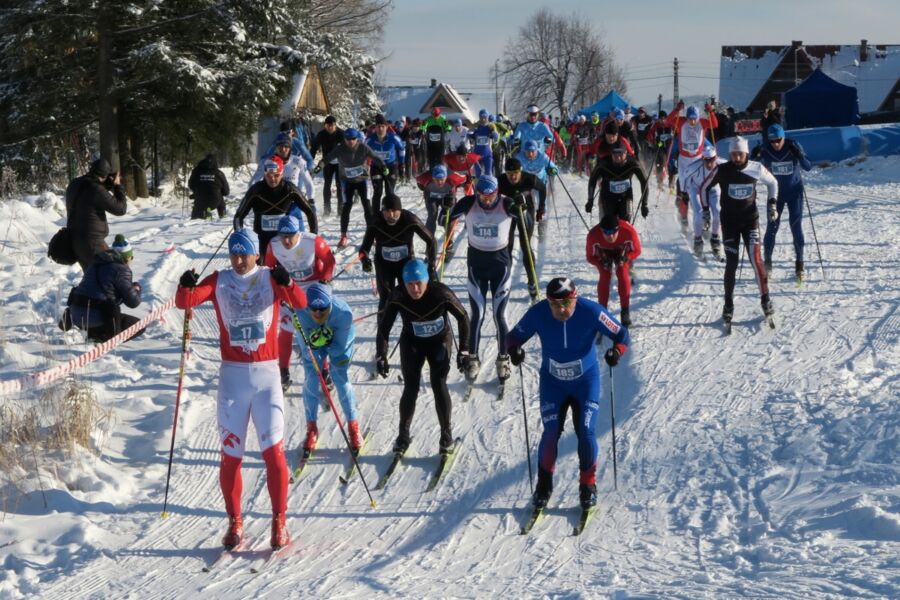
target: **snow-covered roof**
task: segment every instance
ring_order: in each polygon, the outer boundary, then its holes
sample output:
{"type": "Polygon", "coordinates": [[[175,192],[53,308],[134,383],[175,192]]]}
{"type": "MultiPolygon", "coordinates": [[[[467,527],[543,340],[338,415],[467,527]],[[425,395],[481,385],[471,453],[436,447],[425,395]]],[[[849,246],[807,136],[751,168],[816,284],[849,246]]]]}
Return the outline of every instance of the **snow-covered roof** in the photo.
{"type": "MultiPolygon", "coordinates": [[[[880,45],[868,44],[866,48],[866,59],[861,61],[862,45],[801,46],[798,56],[800,63],[799,79],[804,79],[813,69],[820,68],[827,75],[838,82],[857,87],[860,113],[879,111],[900,79],[900,45],[880,45]]],[[[731,105],[738,111],[746,110],[766,85],[780,84],[781,91],[793,84],[784,85],[785,74],[782,67],[781,78],[775,77],[775,73],[782,61],[788,61],[788,71],[790,66],[792,46],[753,46],[749,47],[724,47],[720,61],[720,80],[719,97],[723,103],[731,105]]],[[[887,109],[893,109],[889,102],[887,109]]]]}
{"type": "Polygon", "coordinates": [[[473,113],[468,104],[451,85],[439,82],[435,87],[418,87],[408,86],[379,88],[378,95],[382,102],[382,109],[385,117],[391,120],[398,120],[401,116],[425,118],[429,116],[432,108],[436,106],[441,108],[442,115],[449,119],[461,118],[465,121],[472,122],[477,121],[477,112],[473,113]]]}

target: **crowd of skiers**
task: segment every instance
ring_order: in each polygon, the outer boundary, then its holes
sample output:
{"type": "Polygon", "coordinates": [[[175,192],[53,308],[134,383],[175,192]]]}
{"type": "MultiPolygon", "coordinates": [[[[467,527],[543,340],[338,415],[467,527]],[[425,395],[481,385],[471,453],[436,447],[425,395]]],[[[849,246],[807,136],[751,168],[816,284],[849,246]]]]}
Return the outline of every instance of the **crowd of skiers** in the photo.
{"type": "MultiPolygon", "coordinates": [[[[212,301],[218,318],[222,359],[217,394],[217,416],[222,446],[220,480],[230,524],[223,545],[233,549],[242,539],[240,467],[251,417],[265,462],[273,512],[272,547],[282,547],[290,541],[285,522],[289,473],[285,437],[284,393],[290,388],[292,348],[296,342],[304,374],[303,394],[307,431],[302,450],[307,458],[318,444],[317,414],[323,401],[337,395],[347,422],[346,433],[352,453],[358,453],[364,444],[349,368],[355,349],[355,316],[334,285],[337,251],[348,246],[353,203],[359,197],[366,234],[344,262],[344,271],[357,262],[365,272],[373,272],[378,298],[374,374],[389,376],[392,328],[398,316],[403,323],[397,344],[403,381],[394,454],[407,452],[424,363],[428,364],[440,429],[438,453],[451,453],[454,443],[447,377],[454,362],[472,387],[481,374],[481,330],[490,309],[497,334],[496,378],[502,385],[524,358],[524,344],[535,334],[541,341],[540,392],[543,433],[538,450],[538,478],[533,503],[544,507],[552,491],[557,442],[570,407],[579,441],[580,502],[587,510],[596,503],[597,446],[595,436],[601,370],[596,348],[600,335],[614,343],[602,356],[611,369],[628,349],[633,264],[642,251],[634,216],[648,217],[648,173],[655,170],[659,189],[674,188],[678,218],[686,231],[693,210],[693,250],[701,256],[705,234],[716,257],[725,251],[723,319],[731,322],[736,271],[743,241],[756,274],[764,314],[773,314],[766,280],[781,212],[787,206],[796,254],[796,277],[803,274],[802,183],[798,170],[811,168],[802,150],[776,122],[766,130],[767,140],[751,153],[746,140],[733,137],[728,159],[719,158],[711,139],[718,120],[710,104],[701,109],[679,103],[670,114],[615,109],[607,115],[583,115],[557,128],[532,104],[517,125],[481,110],[476,124],[446,120],[436,108],[428,118],[389,122],[380,114],[365,128],[341,128],[330,115],[314,137],[287,123],[267,150],[234,214],[228,244],[230,266],[201,279],[189,269],[180,278],[175,305],[184,310],[212,301]],[[597,302],[586,299],[567,276],[554,277],[541,294],[533,243],[535,230],[541,236],[560,168],[588,177],[587,213],[597,206],[602,216],[585,238],[586,260],[598,269],[597,302]],[[513,328],[506,320],[518,240],[532,306],[513,328]],[[468,312],[441,276],[463,234],[466,239],[468,312]],[[418,186],[424,202],[424,220],[403,206],[395,187],[404,183],[418,186]],[[766,184],[768,226],[761,255],[755,182],[766,184]],[[334,210],[340,215],[340,235],[333,246],[319,232],[319,220],[334,210]],[[618,280],[619,318],[607,309],[613,272],[618,280]],[[313,175],[323,173],[322,212],[317,206],[313,175]],[[642,187],[635,207],[633,177],[642,187]],[[417,256],[415,238],[425,250],[417,256]]],[[[138,305],[141,286],[131,282],[132,251],[122,236],[108,249],[105,213],[124,214],[125,196],[105,161],[97,161],[88,175],[73,182],[66,194],[70,228],[79,232],[79,262],[84,256],[85,280],[73,290],[67,324],[84,328],[93,339],[107,339],[136,321],[119,314],[118,304],[138,305]]],[[[194,200],[192,218],[224,217],[229,185],[210,154],[195,167],[189,182],[194,200]]]]}

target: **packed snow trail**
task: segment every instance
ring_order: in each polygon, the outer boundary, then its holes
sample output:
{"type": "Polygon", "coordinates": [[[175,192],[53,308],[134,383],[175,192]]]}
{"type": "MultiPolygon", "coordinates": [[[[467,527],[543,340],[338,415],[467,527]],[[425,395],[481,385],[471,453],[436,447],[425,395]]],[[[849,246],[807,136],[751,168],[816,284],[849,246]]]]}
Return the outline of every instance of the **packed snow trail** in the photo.
{"type": "MultiPolygon", "coordinates": [[[[165,324],[109,357],[97,382],[124,422],[104,461],[114,464],[131,490],[110,502],[72,500],[57,507],[87,521],[80,536],[11,529],[18,540],[27,532],[38,539],[5,548],[7,575],[0,592],[76,598],[355,597],[528,597],[541,595],[632,597],[889,597],[898,595],[898,554],[897,386],[900,286],[894,273],[900,254],[895,242],[900,216],[893,209],[900,190],[878,171],[858,186],[842,167],[829,172],[813,171],[809,191],[829,281],[822,282],[810,234],[807,247],[808,284],[795,289],[789,232],[779,232],[772,289],[780,329],[764,329],[756,288],[748,267],[736,287],[734,334],[722,336],[722,266],[696,262],[676,220],[672,196],[652,193],[650,218],[636,222],[643,244],[632,301],[633,345],[615,371],[619,492],[613,492],[607,376],[601,392],[599,498],[596,513],[582,536],[571,536],[579,516],[575,439],[570,425],[563,434],[553,496],[542,520],[527,537],[520,534],[530,499],[518,376],[511,379],[504,401],[497,402],[493,364],[497,351],[492,318],[485,320],[481,353],[483,372],[468,403],[458,402],[466,387],[461,373],[450,371],[454,431],[466,444],[439,488],[424,492],[437,461],[438,427],[429,386],[424,384],[417,405],[411,450],[372,510],[360,481],[338,484],[348,454],[331,415],[321,414],[318,459],[290,491],[288,525],[294,541],[291,551],[255,576],[249,572],[268,546],[270,512],[262,459],[253,441],[243,468],[246,547],[208,573],[201,571],[218,557],[226,521],[218,484],[218,442],[214,410],[219,354],[214,313],[208,306],[196,310],[173,472],[169,519],[160,518],[181,328],[179,311],[171,311],[165,324]],[[860,217],[857,201],[878,210],[878,220],[860,217]],[[847,201],[847,187],[870,195],[847,201]]],[[[386,468],[396,431],[399,363],[394,357],[390,379],[372,381],[375,322],[373,317],[359,322],[351,380],[356,382],[362,426],[373,431],[360,464],[371,487],[386,468]]],[[[169,298],[183,269],[203,266],[220,242],[229,223],[176,223],[174,214],[153,223],[155,238],[176,243],[176,250],[135,270],[157,298],[169,298]]],[[[582,295],[596,298],[596,272],[584,260],[584,226],[566,196],[558,191],[543,243],[536,243],[540,281],[564,274],[574,278],[582,295]]],[[[368,276],[355,265],[336,282],[336,290],[361,317],[376,307],[368,276]]],[[[532,454],[541,431],[537,400],[537,344],[530,342],[524,371],[532,454]]],[[[293,454],[305,436],[298,368],[287,401],[287,449],[293,454]]],[[[512,326],[530,305],[518,245],[508,320],[512,326]]],[[[465,242],[461,242],[444,278],[465,303],[465,242]]],[[[565,175],[567,188],[583,205],[587,180],[565,175]]],[[[327,240],[337,240],[337,221],[333,216],[321,225],[327,240]]],[[[351,239],[361,240],[361,209],[355,208],[351,239]]],[[[35,508],[37,516],[13,515],[18,519],[59,522],[35,508]]],[[[412,205],[419,193],[401,187],[405,204],[412,205]]],[[[220,254],[207,272],[228,264],[220,254]]],[[[618,315],[616,292],[609,307],[618,315]]]]}

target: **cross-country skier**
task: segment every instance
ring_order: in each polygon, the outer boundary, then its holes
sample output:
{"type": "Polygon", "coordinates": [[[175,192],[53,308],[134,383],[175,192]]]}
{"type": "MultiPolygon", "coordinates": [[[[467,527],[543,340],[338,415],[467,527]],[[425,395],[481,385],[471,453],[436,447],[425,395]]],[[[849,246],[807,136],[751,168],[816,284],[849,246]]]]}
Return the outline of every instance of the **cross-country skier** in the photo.
{"type": "Polygon", "coordinates": [[[394,447],[394,453],[405,453],[411,441],[410,429],[415,409],[424,363],[428,362],[432,389],[440,428],[439,449],[441,453],[449,452],[453,443],[451,416],[452,405],[447,383],[451,362],[452,334],[448,314],[457,320],[459,350],[457,356],[457,367],[463,371],[472,358],[469,354],[469,319],[457,297],[445,284],[430,280],[427,264],[420,259],[411,259],[403,268],[403,285],[395,289],[385,308],[384,316],[379,326],[376,341],[377,371],[383,378],[389,375],[388,354],[390,332],[398,313],[403,321],[399,342],[401,369],[405,382],[399,405],[399,431],[394,447]]]}
{"type": "Polygon", "coordinates": [[[526,120],[518,123],[513,134],[514,155],[516,148],[521,148],[528,141],[534,141],[538,147],[538,152],[543,153],[547,146],[551,145],[554,141],[554,137],[552,129],[545,123],[539,119],[540,111],[536,105],[529,105],[526,110],[527,113],[526,120]]]}
{"type": "Polygon", "coordinates": [[[230,525],[222,543],[229,550],[241,542],[243,535],[241,508],[242,481],[240,472],[249,421],[252,417],[266,468],[266,478],[273,511],[271,545],[274,550],[290,543],[285,521],[289,475],[284,450],[284,404],[278,367],[279,304],[284,301],[298,310],[306,307],[306,297],[302,289],[293,282],[287,270],[280,265],[273,269],[258,266],[259,242],[253,230],[241,229],[231,234],[228,241],[231,268],[214,272],[198,284],[199,275],[191,269],[181,276],[175,299],[177,308],[185,309],[212,300],[216,312],[220,333],[221,363],[217,396],[217,421],[222,448],[219,478],[230,525]]]}
{"type": "Polygon", "coordinates": [[[748,141],[738,135],[730,143],[730,160],[716,167],[714,172],[707,178],[701,189],[702,194],[717,184],[720,188],[722,229],[726,260],[724,280],[725,300],[723,310],[723,320],[729,327],[733,316],[733,296],[742,238],[755,273],[761,297],[761,307],[768,318],[775,312],[770,299],[767,278],[759,248],[759,215],[756,203],[756,181],[765,183],[768,194],[768,212],[770,220],[775,218],[778,189],[778,183],[774,176],[759,162],[749,160],[748,141]]]}
{"type": "Polygon", "coordinates": [[[795,255],[795,276],[798,282],[802,281],[804,274],[804,246],[805,242],[802,227],[802,217],[804,193],[804,186],[800,170],[810,171],[812,166],[801,145],[793,139],[786,138],[783,126],[774,123],[768,130],[768,143],[755,147],[751,156],[763,164],[775,177],[778,182],[778,192],[775,219],[771,219],[771,208],[764,238],[764,262],[767,274],[771,275],[774,246],[783,210],[787,205],[795,255]]]}
{"type": "Polygon", "coordinates": [[[284,163],[280,156],[275,155],[266,160],[263,166],[265,171],[264,180],[250,186],[235,213],[233,225],[235,232],[243,228],[245,218],[252,209],[254,213],[253,229],[259,237],[260,255],[265,258],[270,240],[277,235],[278,224],[282,216],[289,213],[296,207],[305,216],[312,233],[318,233],[318,225],[315,212],[302,193],[296,186],[283,178],[284,163]]]}
{"type": "Polygon", "coordinates": [[[598,269],[599,275],[597,294],[599,304],[608,307],[612,274],[615,270],[621,310],[620,320],[627,327],[631,326],[630,311],[631,278],[629,269],[641,252],[640,238],[633,226],[625,220],[621,220],[613,213],[604,215],[599,224],[589,231],[586,242],[586,255],[588,262],[598,269]]]}
{"type": "MultiPolygon", "coordinates": [[[[279,241],[270,245],[270,250],[264,260],[264,266],[274,269],[278,264],[282,265],[290,274],[295,283],[305,289],[317,281],[329,282],[332,278],[336,261],[330,248],[322,236],[301,231],[298,219],[292,215],[285,215],[280,219],[278,229],[279,241]]],[[[278,339],[279,349],[279,364],[282,384],[284,391],[291,384],[289,369],[292,351],[294,329],[291,311],[282,306],[280,313],[281,329],[278,339]]]]}
{"type": "Polygon", "coordinates": [[[711,187],[708,194],[701,194],[700,191],[703,183],[710,175],[717,165],[727,162],[717,156],[716,147],[708,141],[703,148],[702,160],[693,162],[687,167],[688,171],[685,175],[685,191],[689,198],[694,213],[693,224],[694,233],[693,250],[696,256],[701,257],[703,250],[703,232],[705,228],[711,232],[710,239],[710,248],[714,255],[720,258],[722,252],[720,234],[720,191],[718,187],[711,187]]]}
{"type": "Polygon", "coordinates": [[[584,509],[594,506],[597,500],[596,479],[598,448],[595,432],[600,396],[600,365],[597,357],[596,338],[598,333],[610,338],[614,345],[605,353],[604,360],[613,367],[627,350],[630,339],[627,330],[602,306],[578,295],[574,282],[565,276],[552,279],[546,289],[547,298],[530,308],[506,338],[505,344],[514,364],[520,365],[526,356],[522,346],[536,333],[541,343],[540,381],[539,385],[541,417],[544,428],[538,448],[538,476],[532,503],[537,507],[545,507],[552,492],[558,445],[568,408],[572,407],[574,428],[578,441],[580,503],[584,509]]]}
{"type": "Polygon", "coordinates": [[[316,169],[320,170],[323,164],[337,160],[342,187],[343,205],[341,209],[340,226],[341,236],[337,247],[344,248],[350,243],[347,234],[354,194],[358,194],[363,207],[365,221],[368,226],[371,219],[371,208],[367,195],[367,180],[369,172],[367,162],[371,160],[373,169],[381,171],[382,175],[389,175],[390,171],[381,159],[366,145],[362,143],[363,137],[362,133],[354,128],[349,128],[344,131],[344,143],[336,147],[322,159],[316,169]]]}
{"type": "Polygon", "coordinates": [[[588,199],[585,205],[585,210],[590,213],[593,208],[596,185],[599,179],[601,184],[599,197],[603,215],[614,214],[624,221],[632,222],[632,206],[633,196],[631,180],[633,176],[637,177],[643,188],[639,204],[642,217],[646,218],[649,213],[647,198],[649,190],[646,178],[636,158],[628,154],[624,141],[620,139],[610,146],[610,155],[599,160],[590,177],[588,184],[588,199]]]}
{"type": "Polygon", "coordinates": [[[476,126],[470,133],[470,137],[473,143],[473,152],[482,157],[478,166],[479,171],[477,175],[493,173],[493,153],[492,148],[495,143],[499,141],[499,136],[496,126],[490,122],[490,115],[487,110],[481,109],[479,113],[479,120],[476,126]]]}
{"type": "Polygon", "coordinates": [[[685,175],[688,165],[700,159],[708,129],[718,127],[718,120],[712,106],[708,104],[704,106],[709,118],[701,118],[699,110],[696,106],[692,105],[686,109],[685,116],[681,116],[681,112],[684,108],[684,102],[680,101],[673,112],[667,116],[664,122],[666,127],[672,127],[678,140],[678,187],[679,191],[676,197],[676,203],[683,226],[687,227],[687,214],[689,202],[685,192],[685,175]]]}
{"type": "Polygon", "coordinates": [[[374,264],[375,275],[379,297],[378,308],[379,322],[385,306],[401,279],[404,265],[415,256],[414,238],[417,234],[425,244],[429,272],[435,279],[435,265],[436,255],[434,238],[418,217],[410,211],[402,209],[401,198],[390,192],[384,199],[383,210],[373,218],[364,235],[358,254],[363,270],[368,273],[372,272],[374,264]],[[375,247],[374,261],[369,256],[373,242],[375,247]]]}
{"type": "MultiPolygon", "coordinates": [[[[532,173],[523,172],[521,163],[519,159],[513,157],[506,159],[505,171],[498,180],[499,195],[511,198],[519,196],[524,198],[525,227],[530,247],[533,234],[535,221],[542,224],[545,218],[547,189],[544,182],[532,173]]],[[[529,294],[532,299],[536,299],[538,283],[535,279],[535,275],[530,268],[525,268],[529,287],[529,294]]],[[[509,251],[513,252],[515,241],[515,231],[510,229],[509,251]]],[[[524,259],[525,245],[524,240],[520,240],[524,259]]],[[[532,248],[532,264],[534,264],[534,253],[532,248]]]]}
{"type": "Polygon", "coordinates": [[[402,166],[405,161],[405,146],[397,135],[389,131],[389,127],[384,116],[379,114],[375,118],[374,131],[366,138],[366,143],[382,161],[389,171],[387,175],[383,174],[383,170],[373,164],[370,176],[372,181],[373,191],[371,203],[371,215],[377,215],[381,210],[381,199],[383,194],[393,192],[402,166]]]}
{"type": "Polygon", "coordinates": [[[435,234],[439,213],[447,198],[451,207],[455,200],[456,189],[467,181],[465,177],[455,173],[448,173],[447,167],[441,163],[431,169],[430,173],[424,173],[416,177],[417,186],[423,191],[427,215],[426,226],[431,233],[435,234]]]}
{"type": "Polygon", "coordinates": [[[672,181],[675,176],[674,172],[668,174],[668,182],[663,181],[668,171],[666,164],[670,157],[671,152],[670,148],[673,142],[673,129],[665,125],[667,114],[665,111],[660,111],[657,119],[651,126],[646,136],[649,143],[654,149],[654,163],[656,174],[658,191],[663,191],[667,185],[671,185],[672,181]]]}
{"type": "Polygon", "coordinates": [[[429,170],[442,162],[442,158],[445,153],[446,135],[452,126],[446,118],[442,116],[440,108],[436,107],[431,110],[431,116],[426,119],[420,126],[420,130],[424,132],[426,156],[429,170]]]}
{"type": "Polygon", "coordinates": [[[468,141],[470,133],[469,129],[465,127],[461,118],[457,118],[453,120],[451,129],[447,134],[447,143],[450,148],[458,148],[459,145],[465,141],[468,141]]]}
{"type": "MultiPolygon", "coordinates": [[[[307,161],[298,154],[292,154],[292,139],[287,133],[281,133],[276,137],[274,154],[281,158],[283,165],[283,178],[301,190],[310,205],[314,208],[314,188],[307,161]]],[[[256,171],[251,178],[250,182],[251,186],[264,178],[266,170],[265,166],[268,159],[261,160],[256,171]]]]}
{"type": "MultiPolygon", "coordinates": [[[[335,116],[329,115],[325,118],[323,129],[319,131],[313,139],[310,150],[313,157],[321,150],[323,156],[327,155],[336,147],[343,144],[344,136],[344,131],[337,126],[335,116]]],[[[323,190],[324,215],[327,216],[331,214],[332,207],[331,202],[331,190],[332,182],[336,183],[337,207],[342,206],[342,188],[339,177],[337,159],[333,159],[324,165],[323,177],[324,179],[323,190]]]]}
{"type": "Polygon", "coordinates": [[[481,155],[469,151],[469,146],[468,141],[464,140],[451,152],[444,155],[442,160],[451,174],[455,174],[465,178],[465,193],[469,196],[472,192],[472,183],[475,179],[477,170],[485,171],[482,169],[475,169],[482,159],[481,155]]]}
{"type": "Polygon", "coordinates": [[[510,375],[509,358],[504,352],[503,344],[508,328],[506,320],[506,310],[511,284],[512,257],[509,248],[510,229],[517,226],[520,236],[526,235],[526,229],[519,219],[519,208],[525,204],[521,198],[508,198],[499,195],[497,180],[491,176],[482,176],[477,181],[475,194],[462,198],[454,205],[450,216],[451,220],[465,216],[466,233],[468,237],[467,265],[468,269],[468,290],[471,314],[471,339],[468,344],[473,354],[466,368],[466,376],[469,381],[474,381],[480,369],[479,352],[481,329],[486,311],[487,298],[489,291],[492,299],[493,314],[498,336],[498,356],[496,363],[498,378],[503,383],[510,375]]]}
{"type": "MultiPolygon", "coordinates": [[[[358,453],[362,443],[356,402],[348,371],[354,350],[355,330],[352,311],[345,301],[333,295],[330,286],[316,282],[306,289],[307,309],[297,312],[298,321],[311,345],[315,359],[320,367],[327,362],[330,366],[329,371],[347,422],[347,431],[352,451],[358,453]]],[[[318,409],[325,394],[308,350],[304,348],[301,354],[305,380],[303,394],[307,427],[304,450],[311,452],[316,448],[318,438],[317,417],[318,409]]]]}

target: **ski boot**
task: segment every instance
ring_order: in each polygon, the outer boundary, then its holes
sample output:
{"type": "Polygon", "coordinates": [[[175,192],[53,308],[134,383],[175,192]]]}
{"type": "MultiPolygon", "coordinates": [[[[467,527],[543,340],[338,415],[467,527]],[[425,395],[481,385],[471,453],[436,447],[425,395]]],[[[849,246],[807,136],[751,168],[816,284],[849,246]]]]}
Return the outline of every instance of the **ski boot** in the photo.
{"type": "Polygon", "coordinates": [[[465,366],[465,377],[469,383],[474,382],[477,377],[480,370],[480,361],[478,357],[472,354],[469,359],[465,366]]]}
{"type": "Polygon", "coordinates": [[[767,293],[761,296],[761,304],[765,317],[771,317],[774,313],[774,307],[767,293]]]}
{"type": "Polygon", "coordinates": [[[535,508],[544,508],[548,504],[553,488],[553,474],[538,467],[538,475],[536,484],[532,499],[532,503],[535,508]]]}
{"type": "Polygon", "coordinates": [[[281,386],[284,394],[286,393],[290,386],[292,382],[290,375],[289,368],[285,367],[280,367],[281,386]]]}
{"type": "Polygon", "coordinates": [[[695,236],[693,242],[693,251],[694,255],[698,258],[702,257],[703,249],[703,241],[702,236],[695,236]]]}
{"type": "Polygon", "coordinates": [[[511,372],[510,359],[508,355],[499,355],[496,361],[497,376],[500,382],[503,383],[511,377],[511,372]]]}
{"type": "Polygon", "coordinates": [[[357,420],[350,420],[348,423],[348,436],[350,440],[351,451],[357,456],[363,444],[363,440],[359,428],[359,424],[357,420]]]}
{"type": "Polygon", "coordinates": [[[722,246],[721,241],[718,235],[715,234],[710,237],[710,246],[712,254],[721,260],[723,258],[722,251],[722,246]]]}
{"type": "Polygon", "coordinates": [[[732,321],[733,316],[734,308],[732,304],[725,304],[723,308],[722,314],[722,318],[726,325],[730,325],[732,321]]]}
{"type": "Polygon", "coordinates": [[[329,202],[325,202],[324,205],[324,216],[327,217],[331,215],[332,211],[331,203],[329,202]]]}
{"type": "Polygon", "coordinates": [[[230,551],[241,543],[243,536],[243,528],[242,517],[239,515],[229,515],[229,527],[222,541],[224,548],[230,551]]]}
{"type": "Polygon", "coordinates": [[[312,452],[317,446],[318,434],[317,424],[314,420],[307,423],[307,433],[303,448],[306,451],[312,452]]]}
{"type": "Polygon", "coordinates": [[[580,504],[583,509],[588,509],[594,507],[597,502],[597,491],[596,484],[587,484],[581,483],[579,487],[580,504]]]}
{"type": "Polygon", "coordinates": [[[528,284],[528,291],[530,299],[533,305],[537,301],[538,297],[538,291],[536,285],[530,282],[528,284]]]}
{"type": "Polygon", "coordinates": [[[453,448],[454,444],[454,440],[451,432],[447,431],[446,433],[442,431],[439,443],[439,454],[444,455],[449,454],[453,448]]]}
{"type": "Polygon", "coordinates": [[[771,257],[764,258],[764,266],[767,279],[771,278],[773,270],[773,266],[771,257]]]}
{"type": "Polygon", "coordinates": [[[345,234],[347,233],[342,233],[337,246],[339,250],[340,249],[346,248],[349,244],[349,240],[347,235],[345,234]]]}
{"type": "Polygon", "coordinates": [[[410,444],[410,440],[409,436],[398,435],[393,446],[392,452],[395,454],[403,454],[407,451],[410,444]]]}
{"type": "Polygon", "coordinates": [[[290,543],[290,537],[286,527],[285,518],[286,516],[284,512],[273,514],[272,528],[272,532],[270,541],[270,545],[273,550],[277,550],[286,546],[290,543]]]}
{"type": "Polygon", "coordinates": [[[622,308],[620,314],[620,321],[622,325],[629,328],[632,324],[630,317],[630,308],[622,308]]]}
{"type": "Polygon", "coordinates": [[[804,262],[801,260],[797,260],[795,263],[795,276],[796,282],[798,286],[802,284],[805,278],[804,262]]]}

